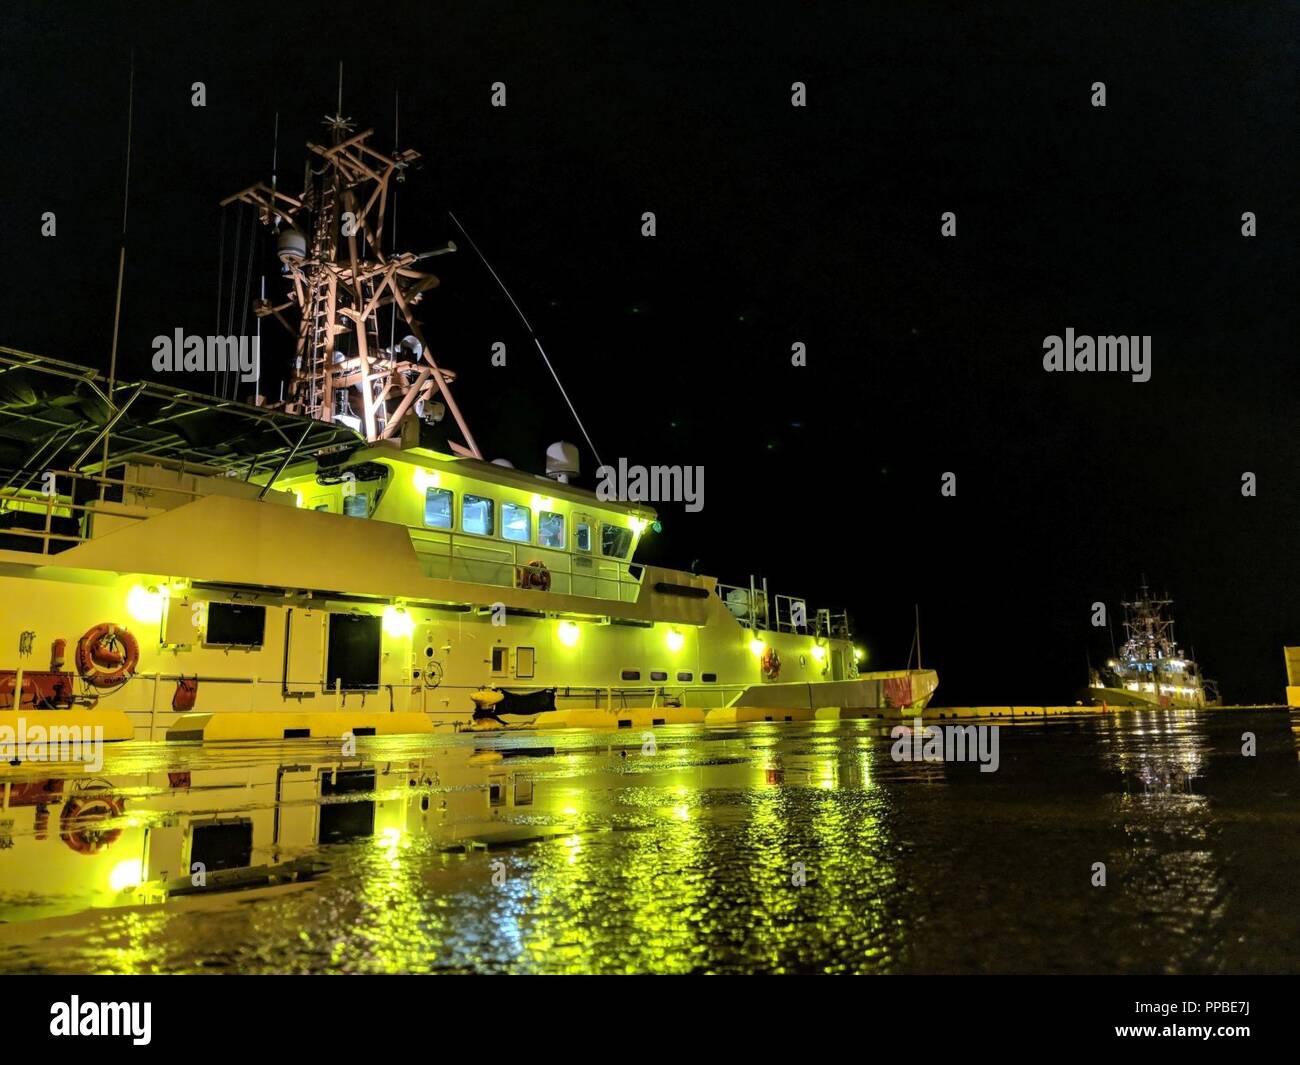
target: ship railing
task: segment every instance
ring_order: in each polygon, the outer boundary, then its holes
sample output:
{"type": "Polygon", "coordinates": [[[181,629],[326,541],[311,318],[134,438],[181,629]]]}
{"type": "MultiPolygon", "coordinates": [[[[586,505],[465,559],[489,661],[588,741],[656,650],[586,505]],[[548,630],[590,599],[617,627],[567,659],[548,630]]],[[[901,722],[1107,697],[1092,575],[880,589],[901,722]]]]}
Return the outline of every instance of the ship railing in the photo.
{"type": "Polygon", "coordinates": [[[644,566],[605,557],[580,555],[530,544],[514,543],[407,526],[423,573],[428,577],[510,588],[537,587],[538,563],[545,568],[550,592],[554,593],[631,603],[639,598],[644,566]]]}
{"type": "Polygon", "coordinates": [[[847,611],[834,612],[824,608],[810,612],[805,598],[781,594],[769,594],[765,578],[759,579],[751,578],[748,586],[717,583],[715,592],[742,626],[757,631],[775,631],[831,638],[852,639],[847,611]]]}
{"type": "Polygon", "coordinates": [[[15,483],[19,474],[11,476],[9,482],[0,487],[0,547],[49,555],[94,538],[93,522],[98,518],[132,521],[145,520],[150,514],[132,512],[130,508],[144,505],[137,502],[122,502],[126,492],[131,491],[141,494],[151,491],[195,498],[206,493],[177,486],[155,487],[124,479],[64,470],[29,472],[23,483],[15,483]],[[52,491],[30,487],[33,480],[59,488],[71,481],[100,486],[102,498],[92,498],[77,503],[77,491],[52,491]],[[5,516],[20,514],[34,515],[33,528],[24,528],[6,523],[5,516]],[[109,498],[109,491],[121,488],[123,498],[109,498]],[[9,538],[19,538],[15,544],[9,538]]]}
{"type": "MultiPolygon", "coordinates": [[[[560,550],[408,527],[420,565],[426,576],[506,587],[526,586],[531,563],[542,562],[549,575],[552,592],[630,603],[638,601],[644,569],[641,565],[601,556],[579,555],[560,550]]],[[[43,473],[31,473],[25,483],[0,486],[0,546],[49,556],[93,538],[92,522],[99,518],[132,521],[144,520],[151,515],[130,510],[141,504],[93,498],[76,503],[77,492],[47,492],[28,486],[32,480],[64,487],[70,480],[101,486],[103,494],[151,491],[196,499],[208,493],[170,485],[157,487],[105,476],[56,469],[52,483],[43,473]],[[30,514],[29,528],[5,521],[3,515],[30,514]]]]}
{"type": "MultiPolygon", "coordinates": [[[[456,714],[462,718],[474,708],[470,694],[481,689],[483,684],[441,684],[430,687],[418,681],[388,684],[362,690],[347,690],[338,683],[327,688],[319,679],[288,682],[300,691],[286,696],[284,678],[210,676],[157,671],[136,674],[118,688],[100,696],[100,706],[122,710],[135,727],[135,739],[165,739],[167,729],[185,712],[171,707],[176,684],[182,679],[199,682],[200,700],[195,712],[273,712],[296,708],[314,711],[422,712],[434,717],[456,714]],[[311,697],[303,697],[300,689],[315,688],[311,697]],[[447,705],[448,693],[456,705],[447,705]]],[[[677,706],[710,709],[724,707],[754,684],[710,685],[561,685],[518,682],[508,677],[493,677],[490,686],[526,693],[556,688],[557,709],[596,709],[614,714],[626,709],[677,706]]]]}

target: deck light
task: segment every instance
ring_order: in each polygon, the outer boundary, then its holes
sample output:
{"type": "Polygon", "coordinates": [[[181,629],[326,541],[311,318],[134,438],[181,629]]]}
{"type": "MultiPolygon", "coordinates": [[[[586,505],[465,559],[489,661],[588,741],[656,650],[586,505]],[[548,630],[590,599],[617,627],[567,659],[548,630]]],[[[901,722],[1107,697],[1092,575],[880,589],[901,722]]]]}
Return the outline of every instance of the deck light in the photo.
{"type": "Polygon", "coordinates": [[[389,636],[395,638],[406,638],[412,636],[415,626],[414,618],[403,607],[389,606],[384,609],[382,625],[384,632],[389,636]]]}
{"type": "Polygon", "coordinates": [[[818,662],[822,662],[825,658],[826,653],[825,648],[821,645],[814,645],[811,652],[814,659],[818,662]]]}
{"type": "Polygon", "coordinates": [[[757,656],[761,656],[765,649],[765,644],[761,639],[755,638],[750,641],[749,646],[752,653],[757,656]]]}
{"type": "Polygon", "coordinates": [[[859,647],[854,647],[853,650],[854,657],[856,661],[862,661],[866,657],[863,649],[859,647]]]}
{"type": "Polygon", "coordinates": [[[140,859],[129,859],[118,864],[111,870],[109,879],[110,887],[114,892],[120,892],[140,886],[142,879],[142,863],[140,859]]]}
{"type": "Polygon", "coordinates": [[[420,467],[416,467],[414,473],[414,482],[417,489],[422,492],[426,491],[428,488],[438,486],[440,478],[439,472],[420,467]]]}
{"type": "Polygon", "coordinates": [[[674,653],[680,651],[684,644],[684,636],[678,630],[672,629],[667,632],[666,639],[667,645],[670,651],[674,653]]]}
{"type": "Polygon", "coordinates": [[[564,621],[558,626],[557,634],[560,641],[565,647],[573,647],[578,641],[580,633],[579,627],[574,623],[570,621],[564,621]]]}
{"type": "Polygon", "coordinates": [[[156,587],[151,586],[147,588],[137,584],[130,589],[127,598],[127,611],[136,621],[147,624],[153,624],[161,621],[164,597],[163,593],[156,587]]]}
{"type": "Polygon", "coordinates": [[[629,518],[629,524],[633,532],[639,535],[644,531],[648,524],[646,520],[639,517],[634,516],[629,518]]]}

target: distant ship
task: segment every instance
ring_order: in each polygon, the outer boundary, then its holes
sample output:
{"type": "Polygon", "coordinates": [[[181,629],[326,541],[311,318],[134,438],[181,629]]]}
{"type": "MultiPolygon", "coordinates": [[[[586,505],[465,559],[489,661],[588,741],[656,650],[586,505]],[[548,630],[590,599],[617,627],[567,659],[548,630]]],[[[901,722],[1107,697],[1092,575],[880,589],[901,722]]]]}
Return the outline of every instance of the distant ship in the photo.
{"type": "Polygon", "coordinates": [[[1153,598],[1144,581],[1136,600],[1123,602],[1126,639],[1116,658],[1109,659],[1104,669],[1091,671],[1088,693],[1091,704],[1196,708],[1217,704],[1219,700],[1214,684],[1203,677],[1196,662],[1182,652],[1175,641],[1171,599],[1153,598]]]}

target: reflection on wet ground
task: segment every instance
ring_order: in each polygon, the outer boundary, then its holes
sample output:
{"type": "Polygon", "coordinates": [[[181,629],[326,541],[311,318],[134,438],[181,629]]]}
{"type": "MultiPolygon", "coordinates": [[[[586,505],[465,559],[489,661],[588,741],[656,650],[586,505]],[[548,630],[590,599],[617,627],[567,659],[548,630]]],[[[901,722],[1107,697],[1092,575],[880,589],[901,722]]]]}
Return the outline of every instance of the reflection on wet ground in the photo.
{"type": "Polygon", "coordinates": [[[359,740],[355,758],[315,740],[261,745],[118,745],[94,778],[53,766],[0,767],[0,969],[7,972],[1294,972],[1300,943],[1300,765],[1290,717],[1284,713],[1211,715],[1182,711],[1084,717],[1002,728],[999,771],[981,774],[976,765],[895,762],[880,722],[659,728],[650,753],[638,733],[534,733],[359,740]],[[1256,734],[1257,753],[1243,757],[1243,731],[1256,734]],[[1106,886],[1093,886],[1098,862],[1105,864],[1106,886]]]}

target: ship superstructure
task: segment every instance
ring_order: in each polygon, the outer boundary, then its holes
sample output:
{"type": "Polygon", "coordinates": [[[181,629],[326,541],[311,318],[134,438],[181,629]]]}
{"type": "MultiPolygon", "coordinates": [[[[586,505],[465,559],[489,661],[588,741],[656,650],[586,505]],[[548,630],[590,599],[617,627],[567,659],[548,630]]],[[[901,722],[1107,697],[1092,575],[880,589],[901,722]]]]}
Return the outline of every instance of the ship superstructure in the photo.
{"type": "Polygon", "coordinates": [[[1109,659],[1104,669],[1094,670],[1090,678],[1089,695],[1093,704],[1126,705],[1149,705],[1165,707],[1202,707],[1217,700],[1211,684],[1203,678],[1196,662],[1181,650],[1175,640],[1171,599],[1154,597],[1144,581],[1137,596],[1131,601],[1122,602],[1126,638],[1116,657],[1109,659]]]}
{"type": "Polygon", "coordinates": [[[634,556],[658,515],[644,504],[603,499],[582,484],[578,450],[568,443],[550,446],[537,474],[484,459],[451,395],[452,374],[435,364],[411,308],[437,281],[414,267],[423,256],[385,253],[378,239],[388,184],[413,153],[380,153],[339,119],[301,198],[259,184],[231,198],[256,205],[277,236],[289,302],[260,302],[257,314],[279,319],[297,338],[287,398],[243,403],[147,381],[128,382],[58,360],[0,348],[0,709],[114,708],[130,716],[137,738],[208,737],[211,718],[255,714],[274,738],[321,734],[309,715],[338,711],[357,735],[410,714],[419,729],[563,723],[623,727],[706,720],[799,720],[819,716],[880,716],[926,705],[938,682],[932,669],[862,673],[845,610],[818,609],[801,597],[771,593],[761,579],[730,587],[708,576],[638,563],[634,556]],[[388,332],[405,340],[383,344],[378,314],[388,308],[388,332]],[[350,235],[334,233],[346,214],[350,235]]]}

